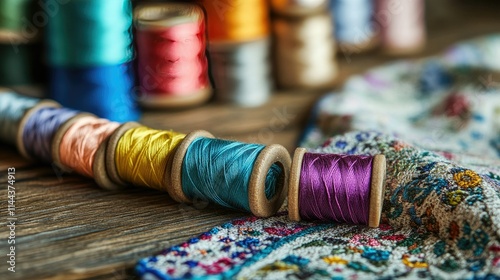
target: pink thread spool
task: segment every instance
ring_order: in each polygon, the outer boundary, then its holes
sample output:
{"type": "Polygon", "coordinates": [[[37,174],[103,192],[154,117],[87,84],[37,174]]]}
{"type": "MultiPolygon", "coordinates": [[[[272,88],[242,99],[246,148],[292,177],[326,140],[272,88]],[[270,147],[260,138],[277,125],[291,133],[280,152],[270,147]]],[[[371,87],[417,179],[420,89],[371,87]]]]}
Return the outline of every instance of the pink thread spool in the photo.
{"type": "Polygon", "coordinates": [[[373,227],[379,227],[384,193],[384,186],[386,167],[386,160],[384,155],[368,156],[354,156],[330,154],[309,153],[303,148],[297,148],[293,158],[290,178],[288,198],[289,219],[296,221],[303,219],[342,222],[354,224],[363,224],[373,227]]]}
{"type": "Polygon", "coordinates": [[[425,5],[423,0],[377,0],[377,8],[376,17],[381,27],[381,31],[382,47],[385,53],[392,55],[409,55],[417,53],[423,50],[425,46],[426,37],[425,20],[425,5]]]}

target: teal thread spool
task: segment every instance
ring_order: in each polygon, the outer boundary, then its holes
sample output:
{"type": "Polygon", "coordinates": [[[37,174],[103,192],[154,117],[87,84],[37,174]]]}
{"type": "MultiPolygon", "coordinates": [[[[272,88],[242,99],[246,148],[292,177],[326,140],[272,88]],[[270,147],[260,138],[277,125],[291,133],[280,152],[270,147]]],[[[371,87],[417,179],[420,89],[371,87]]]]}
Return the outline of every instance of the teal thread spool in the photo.
{"type": "Polygon", "coordinates": [[[132,24],[132,6],[130,0],[118,0],[108,1],[98,0],[71,0],[60,6],[60,11],[50,18],[47,28],[48,54],[48,62],[53,66],[75,67],[112,65],[125,63],[133,59],[132,24]]]}
{"type": "Polygon", "coordinates": [[[173,185],[169,192],[172,197],[179,202],[192,203],[193,200],[200,200],[209,201],[230,208],[251,212],[256,216],[263,217],[269,217],[277,212],[286,197],[291,159],[289,154],[284,147],[277,145],[266,146],[257,144],[249,144],[225,140],[214,139],[212,135],[204,131],[196,131],[187,135],[177,150],[172,163],[172,177],[170,181],[173,185]]]}

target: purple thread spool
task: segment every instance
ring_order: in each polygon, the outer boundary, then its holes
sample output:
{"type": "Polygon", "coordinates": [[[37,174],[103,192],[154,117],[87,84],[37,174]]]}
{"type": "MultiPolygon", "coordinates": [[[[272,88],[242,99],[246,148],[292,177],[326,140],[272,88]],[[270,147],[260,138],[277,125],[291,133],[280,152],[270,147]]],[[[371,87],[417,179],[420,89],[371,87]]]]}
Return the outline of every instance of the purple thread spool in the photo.
{"type": "Polygon", "coordinates": [[[379,227],[383,198],[383,190],[386,168],[385,155],[367,156],[355,156],[332,154],[308,153],[302,148],[297,148],[293,157],[289,191],[289,218],[297,222],[302,219],[313,220],[332,221],[345,223],[369,225],[371,227],[379,227]]]}

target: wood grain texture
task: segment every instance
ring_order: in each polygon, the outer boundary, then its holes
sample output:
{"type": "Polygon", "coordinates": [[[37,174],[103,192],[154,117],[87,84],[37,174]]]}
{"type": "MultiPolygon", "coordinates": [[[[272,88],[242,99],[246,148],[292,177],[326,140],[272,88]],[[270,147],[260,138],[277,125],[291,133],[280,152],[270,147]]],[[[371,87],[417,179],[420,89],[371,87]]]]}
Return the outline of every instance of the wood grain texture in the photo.
{"type": "MultiPolygon", "coordinates": [[[[22,159],[15,148],[0,144],[0,279],[133,279],[133,266],[137,260],[157,252],[165,247],[179,243],[212,227],[237,217],[247,215],[213,206],[198,205],[194,207],[174,202],[167,194],[151,190],[132,188],[121,191],[106,191],[101,189],[91,180],[72,174],[62,174],[56,169],[22,159]],[[7,167],[16,168],[16,245],[16,273],[7,272],[6,256],[8,247],[6,240],[8,235],[7,220],[7,167]]],[[[216,136],[236,140],[267,144],[276,143],[283,144],[292,154],[312,106],[316,100],[326,92],[319,91],[311,92],[302,91],[298,92],[277,92],[269,103],[260,108],[239,108],[227,105],[211,104],[183,111],[171,112],[151,111],[144,114],[141,123],[157,129],[171,129],[186,133],[198,129],[208,130],[216,136]]],[[[483,34],[500,31],[500,19],[497,15],[498,9],[469,3],[457,5],[455,0],[432,1],[428,22],[429,43],[423,56],[438,53],[451,43],[483,34]]],[[[364,71],[368,68],[389,61],[388,57],[370,54],[346,56],[339,54],[341,69],[339,84],[349,76],[364,71]]]]}

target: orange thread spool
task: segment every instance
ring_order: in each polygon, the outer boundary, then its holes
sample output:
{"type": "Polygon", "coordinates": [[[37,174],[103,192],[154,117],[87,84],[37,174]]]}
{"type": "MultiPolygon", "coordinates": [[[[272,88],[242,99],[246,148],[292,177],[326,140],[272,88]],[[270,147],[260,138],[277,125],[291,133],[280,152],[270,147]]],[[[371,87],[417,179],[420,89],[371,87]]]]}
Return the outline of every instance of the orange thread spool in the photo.
{"type": "Polygon", "coordinates": [[[207,14],[208,22],[207,26],[208,30],[208,37],[210,42],[219,41],[239,42],[253,40],[267,37],[270,33],[270,25],[268,1],[264,0],[199,0],[205,9],[207,14]]]}

